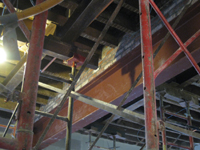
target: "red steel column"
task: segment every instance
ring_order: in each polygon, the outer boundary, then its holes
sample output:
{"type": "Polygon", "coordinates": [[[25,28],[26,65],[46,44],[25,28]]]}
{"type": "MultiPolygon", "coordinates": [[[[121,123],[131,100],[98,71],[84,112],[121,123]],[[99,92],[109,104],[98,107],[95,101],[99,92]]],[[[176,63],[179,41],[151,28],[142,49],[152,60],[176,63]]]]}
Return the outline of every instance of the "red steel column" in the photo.
{"type": "Polygon", "coordinates": [[[153,57],[152,43],[151,24],[150,19],[149,4],[149,0],[140,0],[140,23],[141,41],[142,57],[143,77],[143,84],[144,102],[145,122],[145,131],[146,149],[151,150],[157,150],[158,148],[158,137],[159,135],[157,129],[157,114],[156,109],[155,88],[154,74],[153,57]]]}
{"type": "MultiPolygon", "coordinates": [[[[38,84],[40,69],[42,55],[44,39],[45,32],[45,28],[47,16],[47,11],[36,16],[33,22],[31,39],[30,41],[30,45],[28,53],[27,64],[25,75],[24,89],[23,92],[22,102],[19,120],[17,128],[18,150],[31,150],[32,148],[33,133],[33,129],[35,110],[37,96],[38,84]]],[[[42,0],[37,0],[36,4],[38,4],[44,1],[42,0]]]]}

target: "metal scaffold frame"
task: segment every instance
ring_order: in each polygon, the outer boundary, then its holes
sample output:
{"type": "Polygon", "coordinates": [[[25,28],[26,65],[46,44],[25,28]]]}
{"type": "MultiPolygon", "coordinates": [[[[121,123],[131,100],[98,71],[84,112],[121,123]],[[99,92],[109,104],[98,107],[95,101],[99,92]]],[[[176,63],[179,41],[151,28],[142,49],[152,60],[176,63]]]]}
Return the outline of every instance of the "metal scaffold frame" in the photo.
{"type": "MultiPolygon", "coordinates": [[[[30,46],[28,55],[24,86],[24,89],[22,93],[22,102],[19,106],[18,103],[16,109],[20,106],[20,112],[17,128],[17,134],[16,139],[7,139],[3,137],[0,138],[0,148],[18,150],[32,150],[33,133],[34,117],[35,113],[52,118],[33,149],[37,150],[55,119],[59,119],[69,123],[67,128],[68,130],[67,134],[66,149],[70,150],[73,103],[73,99],[75,99],[107,111],[113,114],[107,122],[97,138],[90,146],[90,150],[95,146],[95,144],[112,121],[115,115],[118,115],[130,120],[134,118],[145,120],[145,128],[146,148],[149,150],[155,150],[159,149],[159,129],[162,133],[163,149],[167,149],[167,145],[178,146],[173,143],[168,143],[166,139],[166,134],[165,127],[172,129],[189,136],[190,142],[190,148],[184,146],[184,148],[192,150],[194,149],[194,144],[193,137],[200,139],[200,135],[191,131],[190,129],[184,129],[165,122],[165,113],[162,93],[160,96],[160,111],[161,120],[157,120],[155,89],[155,79],[160,73],[162,71],[169,66],[172,61],[183,51],[195,69],[200,75],[200,68],[186,47],[192,43],[200,34],[200,29],[187,41],[183,45],[183,43],[173,29],[178,23],[180,21],[181,15],[178,20],[172,27],[167,21],[153,0],[139,0],[140,16],[141,43],[142,63],[142,71],[124,98],[118,106],[74,92],[74,87],[89,61],[92,57],[100,42],[103,38],[117,15],[124,1],[120,0],[115,10],[108,21],[84,62],[79,72],[75,76],[75,63],[72,67],[72,75],[73,77],[72,82],[69,88],[61,102],[53,114],[35,111],[38,84],[44,37],[45,27],[47,16],[47,12],[44,12],[36,16],[33,23],[32,34],[30,37],[30,33],[22,21],[18,23],[27,38],[30,42],[30,46]],[[143,73],[143,84],[144,106],[144,115],[130,111],[121,107],[142,76],[143,73]],[[151,6],[161,19],[169,32],[161,43],[161,45],[153,54],[152,45],[151,21],[149,8],[151,6]],[[180,47],[173,55],[168,58],[168,60],[155,71],[154,70],[153,60],[160,49],[170,34],[171,34],[180,47]],[[71,97],[70,100],[68,112],[68,118],[57,115],[68,98],[71,97]]],[[[188,117],[185,119],[188,121],[188,125],[191,126],[191,119],[189,107],[189,103],[187,101],[186,104],[188,117]]],[[[9,11],[14,12],[14,9],[9,0],[4,0],[4,4],[8,7],[9,11]]],[[[41,3],[43,0],[37,0],[37,3],[41,3]]],[[[15,114],[15,110],[13,114],[15,114]]],[[[6,131],[4,135],[5,137],[6,131]]]]}

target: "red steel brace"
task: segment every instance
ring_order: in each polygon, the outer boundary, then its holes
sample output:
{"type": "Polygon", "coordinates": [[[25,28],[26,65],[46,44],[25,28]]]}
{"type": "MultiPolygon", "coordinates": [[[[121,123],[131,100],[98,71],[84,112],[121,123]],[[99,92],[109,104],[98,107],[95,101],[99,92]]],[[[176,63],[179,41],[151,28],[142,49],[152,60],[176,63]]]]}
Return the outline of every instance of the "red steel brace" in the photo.
{"type": "Polygon", "coordinates": [[[168,30],[174,38],[184,52],[187,57],[192,64],[194,68],[195,68],[199,75],[200,75],[200,69],[198,65],[190,53],[184,45],[180,38],[179,37],[175,32],[164,16],[157,6],[156,5],[153,0],[149,0],[150,3],[152,7],[161,19],[168,30]]]}
{"type": "Polygon", "coordinates": [[[141,39],[142,59],[143,77],[144,99],[144,103],[145,123],[145,133],[146,149],[151,150],[157,150],[159,147],[158,143],[159,145],[158,137],[159,137],[157,125],[157,114],[156,109],[155,88],[154,74],[153,57],[152,43],[151,24],[150,17],[149,4],[149,0],[140,0],[139,7],[140,5],[140,21],[141,39]]]}
{"type": "MultiPolygon", "coordinates": [[[[175,57],[176,59],[178,55],[182,52],[182,48],[177,49],[179,50],[175,50],[177,51],[173,53],[172,56],[170,56],[164,64],[157,69],[154,73],[154,78],[155,78],[165,69],[170,65],[173,60],[175,60],[175,57]]],[[[188,46],[198,37],[200,36],[200,30],[198,30],[190,39],[186,41],[184,45],[187,47],[188,46]]]]}

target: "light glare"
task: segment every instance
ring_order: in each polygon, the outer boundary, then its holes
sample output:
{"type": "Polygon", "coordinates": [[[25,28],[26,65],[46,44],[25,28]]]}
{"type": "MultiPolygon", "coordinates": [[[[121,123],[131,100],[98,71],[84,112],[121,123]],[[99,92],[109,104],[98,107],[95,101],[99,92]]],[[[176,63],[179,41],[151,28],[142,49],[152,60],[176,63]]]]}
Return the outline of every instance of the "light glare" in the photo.
{"type": "Polygon", "coordinates": [[[7,56],[5,51],[1,46],[0,49],[0,63],[2,63],[6,61],[7,56]]]}

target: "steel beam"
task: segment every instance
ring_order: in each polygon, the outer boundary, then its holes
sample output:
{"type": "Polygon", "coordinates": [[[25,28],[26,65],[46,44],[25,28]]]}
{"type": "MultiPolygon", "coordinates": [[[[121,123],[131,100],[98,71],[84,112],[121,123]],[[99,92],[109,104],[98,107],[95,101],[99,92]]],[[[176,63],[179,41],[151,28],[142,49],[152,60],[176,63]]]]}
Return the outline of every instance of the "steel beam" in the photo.
{"type": "Polygon", "coordinates": [[[141,0],[139,1],[140,15],[140,21],[141,39],[142,59],[143,79],[144,106],[145,120],[145,130],[146,148],[149,150],[157,150],[159,146],[158,147],[159,142],[158,139],[157,120],[156,104],[155,91],[154,71],[152,42],[151,27],[150,13],[149,6],[149,0],[141,0]]]}
{"type": "Polygon", "coordinates": [[[197,95],[182,89],[183,88],[175,87],[174,87],[168,84],[163,84],[163,85],[157,88],[157,90],[164,90],[165,93],[166,91],[165,97],[169,99],[172,99],[178,102],[182,105],[185,106],[185,104],[184,100],[190,101],[190,107],[196,108],[200,108],[198,100],[200,100],[200,96],[197,95]]]}
{"type": "MultiPolygon", "coordinates": [[[[131,105],[125,109],[133,111],[140,107],[144,105],[144,99],[142,99],[138,101],[132,105],[131,105]]],[[[113,118],[113,122],[114,121],[120,118],[120,116],[116,116],[113,118]]],[[[105,122],[108,120],[103,121],[105,122]]]]}
{"type": "Polygon", "coordinates": [[[104,101],[89,97],[72,91],[70,95],[72,97],[75,99],[85,103],[101,109],[111,113],[122,117],[127,119],[132,120],[136,117],[140,119],[143,119],[144,117],[144,115],[137,113],[133,112],[133,111],[121,108],[119,111],[117,108],[117,106],[109,103],[104,102],[104,101]]]}
{"type": "MultiPolygon", "coordinates": [[[[123,94],[127,92],[130,88],[132,84],[137,77],[141,71],[141,55],[140,47],[136,47],[135,49],[119,60],[108,69],[103,72],[92,81],[78,91],[77,92],[97,99],[101,99],[108,103],[119,105],[120,101],[124,98],[123,94]]],[[[73,132],[74,132],[86,126],[109,113],[79,101],[75,101],[74,105],[74,109],[75,115],[73,119],[73,132]]],[[[191,37],[199,28],[200,18],[199,7],[200,9],[200,2],[197,2],[183,18],[181,22],[182,25],[175,31],[180,35],[181,39],[185,39],[185,41],[191,37]],[[187,30],[187,34],[183,31],[187,30]]],[[[170,79],[179,74],[184,70],[189,69],[191,65],[187,58],[181,56],[177,59],[156,78],[156,84],[157,86],[165,82],[170,79]]],[[[66,126],[62,124],[59,120],[55,120],[53,124],[45,138],[45,141],[41,145],[42,148],[46,147],[52,143],[56,142],[60,139],[65,137],[66,126]],[[59,126],[59,129],[55,128],[59,126]]],[[[155,69],[162,65],[163,61],[168,59],[174,52],[178,48],[176,42],[170,37],[166,44],[165,44],[161,50],[158,55],[162,57],[162,59],[155,58],[155,69]]],[[[35,124],[34,144],[36,143],[42,132],[49,121],[45,118],[43,118],[38,121],[35,124]]],[[[200,37],[188,47],[196,61],[200,62],[200,45],[199,47],[200,37]]],[[[142,88],[141,81],[139,81],[138,85],[133,91],[128,98],[125,103],[126,104],[130,102],[138,97],[142,95],[142,88]]],[[[158,45],[154,45],[157,43],[163,38],[167,30],[161,29],[158,34],[153,35],[154,51],[158,45]]],[[[59,115],[66,116],[67,104],[65,104],[59,115]]]]}
{"type": "MultiPolygon", "coordinates": [[[[52,118],[53,114],[41,111],[37,110],[35,110],[35,114],[40,115],[45,117],[52,118]]],[[[67,117],[62,117],[64,116],[57,115],[56,119],[61,120],[67,122],[68,122],[68,121],[67,117]]]]}
{"type": "Polygon", "coordinates": [[[165,126],[170,129],[177,131],[180,133],[184,134],[185,135],[190,136],[195,138],[200,139],[200,134],[186,129],[182,128],[179,127],[166,122],[165,121],[165,126]]]}
{"type": "MultiPolygon", "coordinates": [[[[89,62],[97,49],[100,43],[106,34],[109,28],[112,23],[113,19],[116,17],[117,11],[114,11],[113,15],[111,17],[103,29],[101,33],[98,38],[98,39],[93,46],[91,50],[87,56],[79,71],[75,77],[74,77],[73,81],[69,87],[66,93],[62,99],[60,103],[56,109],[53,116],[49,122],[41,136],[37,142],[34,148],[34,149],[38,149],[41,144],[54,121],[56,117],[61,110],[67,99],[70,95],[72,91],[75,86],[75,85],[83,72],[89,62]]],[[[106,3],[100,3],[103,5],[106,3]]],[[[109,3],[108,4],[109,6],[109,3]]]]}
{"type": "MultiPolygon", "coordinates": [[[[93,98],[80,94],[76,92],[71,92],[70,96],[71,96],[76,99],[85,103],[96,107],[107,111],[112,113],[115,114],[115,108],[117,108],[117,106],[112,104],[107,103],[103,101],[93,98]]],[[[63,90],[49,85],[41,82],[39,82],[38,85],[44,88],[46,88],[53,91],[63,94],[64,94],[67,92],[63,90]]],[[[132,105],[125,109],[128,111],[129,109],[131,113],[132,110],[134,110],[138,108],[143,105],[144,102],[143,99],[137,102],[133,105],[132,105]]],[[[118,119],[121,115],[119,115],[114,117],[114,120],[118,119]]],[[[118,114],[120,114],[120,111],[118,111],[118,114]]],[[[125,114],[122,116],[126,116],[125,114]]],[[[143,117],[142,115],[141,117],[143,117]]]]}

